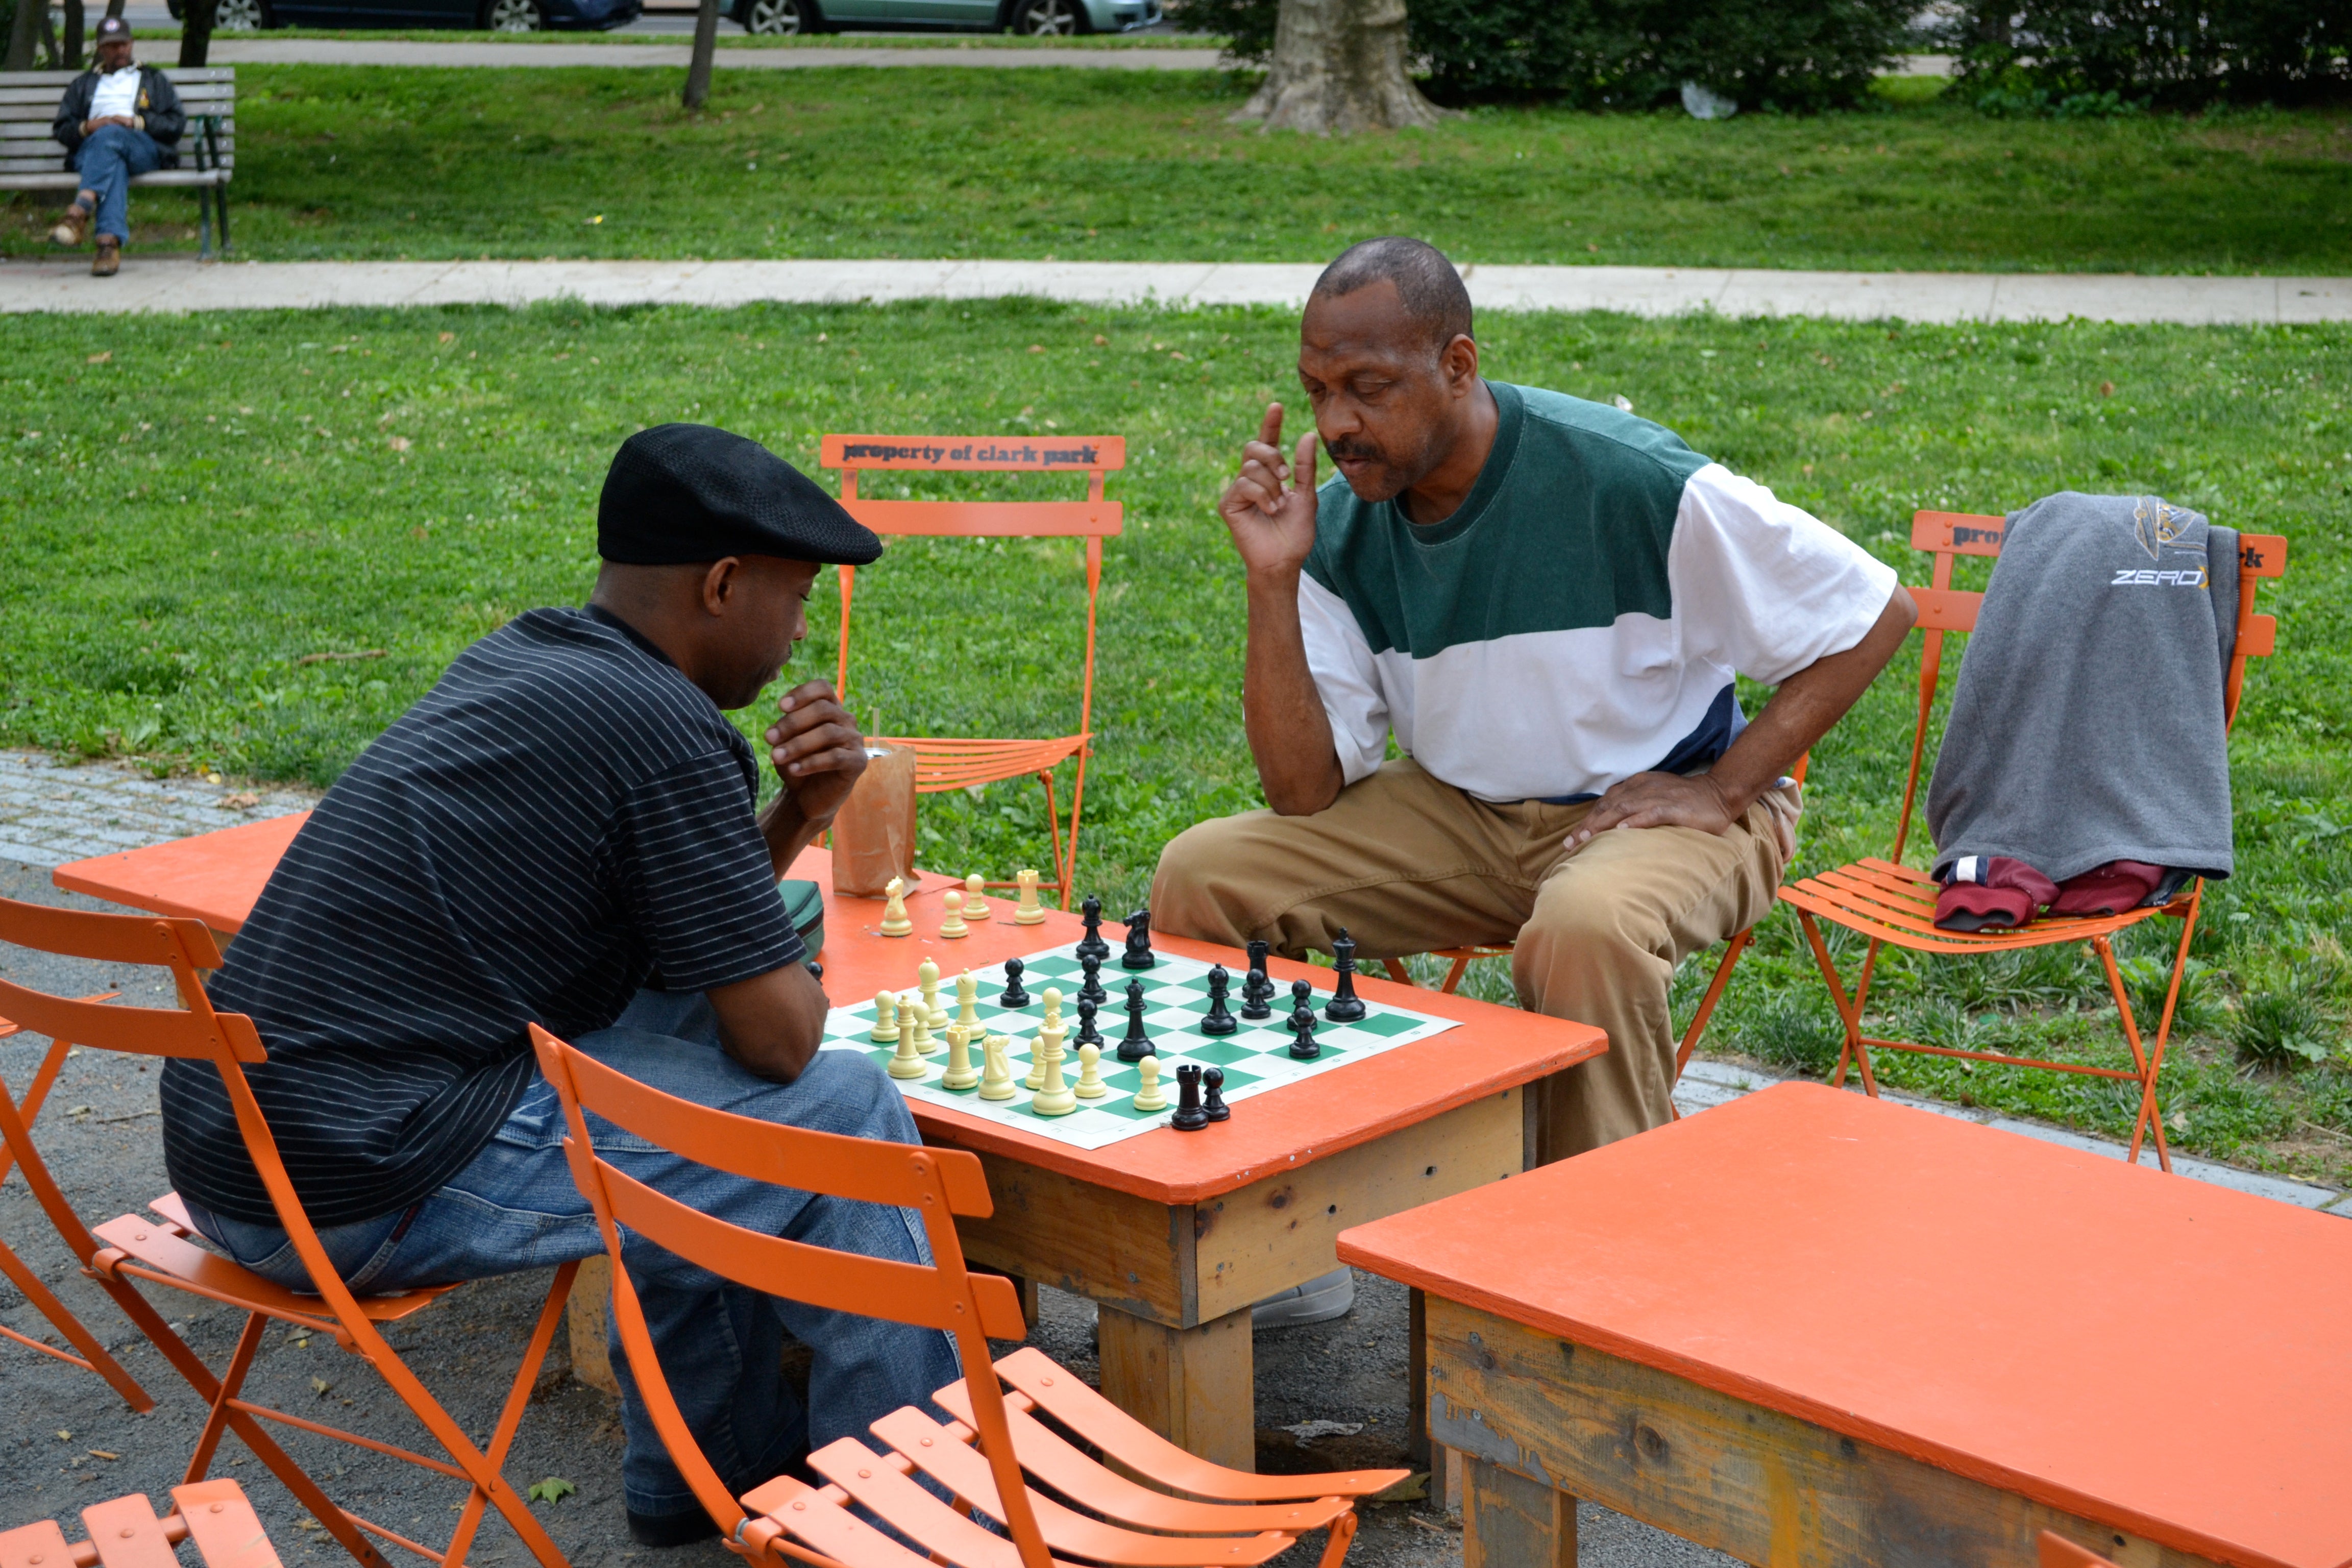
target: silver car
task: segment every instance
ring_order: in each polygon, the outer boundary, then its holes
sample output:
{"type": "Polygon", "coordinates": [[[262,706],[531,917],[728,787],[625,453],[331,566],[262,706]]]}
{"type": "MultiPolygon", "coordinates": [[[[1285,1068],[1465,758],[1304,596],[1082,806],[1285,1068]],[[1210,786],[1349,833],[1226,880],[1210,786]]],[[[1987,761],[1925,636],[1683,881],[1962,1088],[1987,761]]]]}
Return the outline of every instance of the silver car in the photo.
{"type": "Polygon", "coordinates": [[[814,33],[840,28],[938,31],[1011,32],[1039,37],[1120,32],[1158,24],[1161,16],[1161,0],[734,0],[731,17],[749,32],[771,34],[814,33]]]}

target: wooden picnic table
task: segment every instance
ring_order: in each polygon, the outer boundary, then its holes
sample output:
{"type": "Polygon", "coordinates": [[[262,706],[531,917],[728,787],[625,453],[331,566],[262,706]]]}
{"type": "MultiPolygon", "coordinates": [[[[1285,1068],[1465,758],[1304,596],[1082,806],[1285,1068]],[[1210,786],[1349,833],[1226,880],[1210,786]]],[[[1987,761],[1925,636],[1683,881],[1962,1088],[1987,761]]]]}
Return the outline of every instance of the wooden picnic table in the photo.
{"type": "Polygon", "coordinates": [[[2031,1568],[2044,1528],[2126,1564],[2339,1568],[2352,1559],[2352,1223],[1825,1086],[1789,1083],[1530,1174],[1347,1231],[1339,1257],[1424,1292],[1431,1436],[1466,1457],[1465,1568],[1573,1564],[1575,1499],[1587,1499],[1755,1564],[2031,1568]]]}
{"type": "MultiPolygon", "coordinates": [[[[1463,1026],[1238,1102],[1229,1121],[1187,1135],[1162,1127],[1091,1152],[918,1100],[909,1102],[926,1142],[971,1150],[986,1166],[996,1213],[961,1226],[967,1254],[977,1263],[1090,1298],[1099,1305],[1102,1389],[1116,1404],[1199,1456],[1247,1470],[1255,1464],[1250,1306],[1333,1268],[1339,1230],[1519,1173],[1534,1146],[1527,1084],[1601,1053],[1606,1038],[1591,1026],[1360,975],[1362,996],[1457,1020],[1463,1026]]],[[[952,942],[936,937],[948,879],[929,877],[908,901],[917,933],[894,940],[878,933],[882,900],[836,897],[825,851],[810,849],[793,868],[825,892],[824,986],[838,1005],[909,986],[926,956],[950,973],[1078,940],[1078,917],[1050,910],[1043,925],[1014,925],[1009,898],[991,898],[996,916],[952,942]]],[[[239,929],[301,819],[288,817],[69,864],[53,873],[59,886],[119,903],[194,918],[229,937],[239,929]]],[[[574,1366],[589,1376],[604,1363],[600,1291],[575,1290],[574,1366]]],[[[1160,949],[1240,967],[1244,954],[1155,934],[1160,949]]],[[[1318,971],[1276,960],[1271,976],[1284,983],[1318,971]]]]}

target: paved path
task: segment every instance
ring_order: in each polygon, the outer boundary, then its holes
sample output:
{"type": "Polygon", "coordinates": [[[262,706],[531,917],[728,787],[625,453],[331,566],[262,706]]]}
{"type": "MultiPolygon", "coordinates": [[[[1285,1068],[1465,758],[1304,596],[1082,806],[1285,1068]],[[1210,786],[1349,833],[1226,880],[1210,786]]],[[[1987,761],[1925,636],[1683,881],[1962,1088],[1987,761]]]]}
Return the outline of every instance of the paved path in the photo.
{"type": "MultiPolygon", "coordinates": [[[[208,57],[212,64],[288,63],[444,67],[666,67],[682,69],[688,64],[689,46],[680,44],[517,43],[310,39],[215,38],[208,57]]],[[[1196,71],[1216,69],[1220,57],[1216,49],[1144,47],[1117,48],[1025,48],[951,45],[923,47],[815,47],[719,48],[713,55],[718,69],[787,69],[836,67],[1054,67],[1125,70],[1196,71]]]]}
{"type": "Polygon", "coordinates": [[[155,779],[114,763],[66,766],[38,752],[0,752],[0,859],[45,868],[308,809],[315,802],[313,795],[283,788],[258,790],[197,778],[155,779]]]}
{"type": "MultiPolygon", "coordinates": [[[[1086,304],[1298,307],[1320,268],[1315,264],[1090,263],[993,260],[300,262],[200,266],[188,258],[133,255],[114,279],[89,278],[86,261],[58,257],[0,264],[0,312],[37,310],[112,312],[485,303],[512,305],[570,297],[595,305],[667,303],[725,308],[761,301],[837,303],[1028,295],[1086,304]]],[[[1935,322],[2059,320],[2073,316],[2130,322],[2235,324],[2352,321],[2352,278],[2229,278],[1944,273],[1843,273],[1776,270],[1473,265],[1465,273],[1478,308],[1506,310],[1613,310],[1651,316],[1711,310],[1735,316],[1790,315],[1935,322]]]]}

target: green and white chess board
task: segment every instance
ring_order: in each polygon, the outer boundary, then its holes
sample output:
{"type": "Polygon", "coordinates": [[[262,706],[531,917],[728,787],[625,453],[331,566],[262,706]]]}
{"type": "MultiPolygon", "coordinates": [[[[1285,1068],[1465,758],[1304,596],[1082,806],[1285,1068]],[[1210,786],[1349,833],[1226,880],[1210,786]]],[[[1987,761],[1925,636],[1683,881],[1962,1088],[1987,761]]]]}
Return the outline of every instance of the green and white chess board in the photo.
{"type": "MultiPolygon", "coordinates": [[[[1452,1020],[1369,1002],[1364,1020],[1337,1025],[1321,1019],[1331,984],[1328,972],[1318,976],[1316,1038],[1322,1054],[1309,1062],[1290,1057],[1290,987],[1278,982],[1271,1017],[1255,1021],[1238,1018],[1244,973],[1232,971],[1228,1005],[1239,1026],[1234,1035],[1207,1036],[1197,1026],[1207,1010],[1209,963],[1162,952],[1151,970],[1133,973],[1120,968],[1117,946],[1099,974],[1108,996],[1096,1019],[1104,1042],[1100,1070],[1108,1093],[1061,1117],[1042,1116],[1032,1108],[1033,1091],[1024,1086],[1045,1014],[1044,993],[1049,986],[1064,993],[1065,1080],[1074,1088],[1079,1079],[1076,997],[1083,972],[1067,947],[1024,956],[1023,984],[1032,1001],[1020,1010],[1000,1005],[1005,977],[1002,963],[971,970],[979,987],[976,1010],[980,1033],[1008,1036],[1014,1098],[998,1101],[981,1100],[976,1088],[952,1091],[940,1084],[950,1057],[944,1031],[935,1031],[923,1079],[893,1079],[913,1100],[942,1106],[1083,1148],[1095,1149],[1166,1124],[1180,1095],[1173,1069],[1188,1062],[1223,1069],[1223,1100],[1236,1106],[1259,1094],[1454,1028],[1452,1020]],[[1140,1113],[1131,1104],[1141,1083],[1138,1066],[1118,1060],[1115,1048],[1128,1029],[1127,984],[1132,978],[1144,984],[1146,1029],[1155,1045],[1169,1110],[1140,1113]]],[[[887,1065],[897,1047],[870,1040],[877,1009],[871,997],[854,1006],[832,1009],[823,1048],[861,1050],[887,1065]]],[[[952,1023],[958,1015],[955,973],[943,970],[938,1000],[952,1023]]],[[[970,1048],[974,1071],[984,1066],[978,1037],[970,1048]]],[[[919,998],[919,986],[911,973],[902,994],[919,998]]]]}

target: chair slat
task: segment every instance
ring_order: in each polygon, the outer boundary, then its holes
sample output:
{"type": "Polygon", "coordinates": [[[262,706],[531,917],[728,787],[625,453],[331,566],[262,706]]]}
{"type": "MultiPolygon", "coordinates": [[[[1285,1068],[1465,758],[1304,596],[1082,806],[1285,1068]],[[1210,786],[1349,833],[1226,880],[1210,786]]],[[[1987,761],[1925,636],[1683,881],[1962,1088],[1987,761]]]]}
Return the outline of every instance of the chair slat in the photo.
{"type": "MultiPolygon", "coordinates": [[[[320,1298],[295,1292],[195,1244],[163,1224],[134,1215],[124,1215],[90,1229],[101,1241],[149,1268],[281,1319],[331,1329],[333,1311],[320,1298]]],[[[441,1286],[417,1289],[400,1296],[358,1298],[363,1313],[373,1321],[397,1321],[424,1310],[457,1286],[441,1286]]]]}
{"type": "Polygon", "coordinates": [[[878,534],[892,536],[973,537],[1113,537],[1121,533],[1121,505],[1114,501],[971,501],[874,500],[860,497],[842,502],[854,517],[878,534]]]}
{"type": "Polygon", "coordinates": [[[2289,542],[2286,536],[2246,533],[2240,536],[2240,568],[2242,574],[2265,578],[2282,578],[2285,568],[2289,542]]]}
{"type": "Polygon", "coordinates": [[[106,1500],[80,1510],[83,1524],[102,1568],[180,1568],[173,1545],[146,1495],[136,1493],[106,1500]]]}
{"type": "Polygon", "coordinates": [[[940,1553],[940,1560],[965,1568],[1019,1568],[1019,1554],[1013,1542],[996,1535],[927,1492],[889,1460],[846,1436],[809,1454],[808,1466],[880,1521],[923,1549],[940,1553]]]}
{"type": "Polygon", "coordinates": [[[1914,587],[1907,589],[1918,609],[1917,629],[1965,633],[1973,631],[1983,597],[1981,593],[1971,591],[1914,587]]]}
{"type": "Polygon", "coordinates": [[[54,1520],[43,1520],[0,1533],[0,1568],[64,1568],[74,1561],[61,1529],[54,1520]]]}
{"type": "MultiPolygon", "coordinates": [[[[836,1500],[838,1489],[814,1489],[791,1477],[779,1477],[744,1495],[745,1508],[773,1521],[807,1545],[851,1568],[934,1568],[934,1560],[915,1554],[845,1510],[836,1500]]],[[[15,1568],[14,1564],[0,1563],[0,1568],[15,1568]]]]}
{"type": "Polygon", "coordinates": [[[173,1489],[173,1499],[207,1568],[281,1568],[281,1562],[249,1501],[234,1479],[215,1479],[177,1487],[173,1489]]]}
{"type": "Polygon", "coordinates": [[[1117,471],[1125,467],[1125,438],[1114,436],[1054,436],[1044,437],[942,436],[895,436],[836,433],[822,437],[819,459],[820,467],[865,470],[1074,472],[1117,471]]]}
{"type": "Polygon", "coordinates": [[[1950,552],[1979,556],[1998,555],[2006,526],[2005,516],[1921,510],[1915,512],[1910,541],[1914,549],[1929,552],[1950,552]]]}

